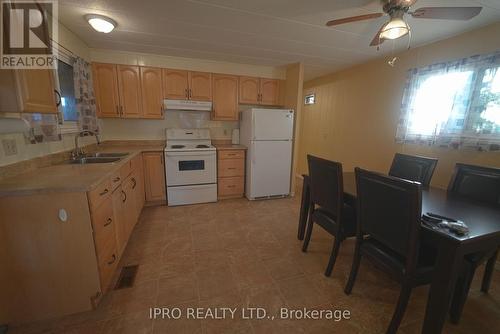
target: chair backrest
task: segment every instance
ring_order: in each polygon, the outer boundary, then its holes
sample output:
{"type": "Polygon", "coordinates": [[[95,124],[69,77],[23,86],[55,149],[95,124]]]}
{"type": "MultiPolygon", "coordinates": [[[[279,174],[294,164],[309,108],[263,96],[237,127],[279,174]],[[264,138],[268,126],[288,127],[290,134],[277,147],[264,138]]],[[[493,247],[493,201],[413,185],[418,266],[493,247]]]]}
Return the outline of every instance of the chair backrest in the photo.
{"type": "Polygon", "coordinates": [[[500,168],[494,168],[470,165],[460,163],[456,163],[455,170],[448,187],[449,192],[460,196],[466,198],[498,206],[500,206],[500,168]]]}
{"type": "Polygon", "coordinates": [[[307,156],[309,169],[310,183],[310,196],[312,203],[319,206],[331,214],[339,219],[342,212],[343,202],[343,176],[342,165],[339,163],[309,155],[307,156]]]}
{"type": "Polygon", "coordinates": [[[415,268],[418,252],[419,233],[421,224],[421,184],[416,182],[389,176],[356,168],[357,204],[357,215],[358,219],[357,236],[359,238],[367,234],[374,239],[395,252],[406,260],[407,268],[415,268]]]}
{"type": "Polygon", "coordinates": [[[389,173],[389,175],[408,180],[419,182],[425,187],[429,186],[433,174],[438,160],[433,158],[424,157],[407,155],[399,153],[396,153],[393,160],[389,173]]]}

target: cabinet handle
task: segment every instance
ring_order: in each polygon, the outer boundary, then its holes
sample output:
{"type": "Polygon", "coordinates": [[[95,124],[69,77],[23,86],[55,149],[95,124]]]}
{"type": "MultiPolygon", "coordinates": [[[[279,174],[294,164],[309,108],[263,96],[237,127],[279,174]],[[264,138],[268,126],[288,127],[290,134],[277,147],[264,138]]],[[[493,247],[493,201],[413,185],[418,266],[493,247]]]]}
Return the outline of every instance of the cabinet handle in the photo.
{"type": "Polygon", "coordinates": [[[137,180],[136,182],[135,178],[130,179],[134,182],[133,183],[132,189],[136,189],[135,188],[137,184],[137,180]]]}
{"type": "Polygon", "coordinates": [[[123,116],[123,106],[120,106],[120,115],[123,116]]]}
{"type": "Polygon", "coordinates": [[[117,177],[113,179],[113,182],[117,182],[121,180],[121,178],[119,177],[117,177]]]}
{"type": "Polygon", "coordinates": [[[189,89],[189,97],[191,100],[192,96],[192,89],[189,89]]]}
{"type": "Polygon", "coordinates": [[[56,107],[59,107],[61,104],[62,100],[60,92],[55,89],[54,90],[54,91],[56,95],[56,107]]]}
{"type": "Polygon", "coordinates": [[[116,256],[114,253],[112,256],[112,260],[106,263],[109,265],[113,264],[116,260],[116,256]]]}
{"type": "Polygon", "coordinates": [[[234,170],[237,168],[231,167],[226,168],[229,170],[234,170]]]}
{"type": "Polygon", "coordinates": [[[127,197],[126,193],[122,190],[121,192],[123,196],[122,202],[125,203],[127,199],[127,197]]]}
{"type": "Polygon", "coordinates": [[[108,193],[109,191],[106,187],[103,192],[102,190],[101,194],[100,192],[99,195],[102,196],[108,193]]]}
{"type": "Polygon", "coordinates": [[[235,188],[235,185],[228,185],[228,188],[235,188]]]}
{"type": "Polygon", "coordinates": [[[112,218],[107,218],[106,223],[105,222],[104,227],[109,226],[112,222],[113,221],[112,218]]]}
{"type": "Polygon", "coordinates": [[[185,90],[185,96],[188,100],[189,98],[189,93],[187,87],[185,90]]]}

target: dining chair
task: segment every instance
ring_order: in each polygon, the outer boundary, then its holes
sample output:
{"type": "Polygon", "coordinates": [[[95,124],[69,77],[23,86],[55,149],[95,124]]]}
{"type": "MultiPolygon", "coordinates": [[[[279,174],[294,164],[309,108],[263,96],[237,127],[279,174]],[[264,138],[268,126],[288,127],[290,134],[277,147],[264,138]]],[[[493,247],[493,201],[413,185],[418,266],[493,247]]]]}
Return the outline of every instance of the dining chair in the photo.
{"type": "Polygon", "coordinates": [[[362,256],[366,258],[401,284],[401,289],[396,308],[386,333],[396,333],[405,312],[413,287],[431,283],[434,266],[434,257],[431,250],[421,245],[420,238],[422,196],[420,183],[356,168],[357,206],[357,229],[355,250],[350,275],[344,291],[348,295],[352,292],[362,256]]]}
{"type": "Polygon", "coordinates": [[[433,174],[438,161],[437,159],[425,157],[408,155],[399,153],[396,153],[389,171],[389,175],[408,180],[419,182],[425,187],[429,186],[433,174]]]}
{"type": "Polygon", "coordinates": [[[355,209],[349,206],[344,203],[343,176],[342,165],[339,163],[308,155],[310,194],[309,218],[305,237],[302,250],[306,252],[309,244],[314,224],[317,224],[334,237],[334,241],[331,253],[327,267],[325,271],[325,276],[330,276],[332,272],[342,241],[349,237],[354,237],[356,228],[355,209]]]}
{"type": "MultiPolygon", "coordinates": [[[[500,207],[500,169],[457,163],[448,187],[448,191],[451,195],[497,207],[500,207]]],[[[486,265],[481,287],[482,292],[487,293],[490,286],[498,253],[498,247],[485,252],[469,254],[464,257],[463,269],[458,279],[450,311],[450,318],[453,323],[458,323],[461,317],[475,272],[478,267],[486,262],[486,265]]]]}

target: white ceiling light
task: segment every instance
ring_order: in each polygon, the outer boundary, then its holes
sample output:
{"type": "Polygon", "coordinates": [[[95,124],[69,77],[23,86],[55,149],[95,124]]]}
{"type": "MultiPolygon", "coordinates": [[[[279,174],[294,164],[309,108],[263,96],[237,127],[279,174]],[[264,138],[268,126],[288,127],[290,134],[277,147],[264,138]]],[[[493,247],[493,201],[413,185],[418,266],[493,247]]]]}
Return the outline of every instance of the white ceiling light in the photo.
{"type": "Polygon", "coordinates": [[[113,20],[107,17],[102,15],[93,14],[89,14],[85,16],[85,18],[88,22],[96,31],[104,33],[108,33],[112,31],[117,25],[117,23],[113,20]]]}
{"type": "Polygon", "coordinates": [[[395,14],[391,19],[382,29],[380,34],[380,38],[385,39],[393,40],[404,36],[409,33],[409,28],[408,24],[402,18],[403,14],[401,11],[401,15],[395,14]]]}

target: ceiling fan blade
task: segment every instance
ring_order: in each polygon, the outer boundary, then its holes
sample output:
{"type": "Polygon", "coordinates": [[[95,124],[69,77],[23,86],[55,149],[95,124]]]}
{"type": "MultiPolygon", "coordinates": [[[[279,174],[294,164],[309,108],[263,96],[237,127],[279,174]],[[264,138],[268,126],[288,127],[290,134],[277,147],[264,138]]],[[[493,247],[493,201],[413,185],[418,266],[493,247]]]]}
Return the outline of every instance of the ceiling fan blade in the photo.
{"type": "Polygon", "coordinates": [[[372,19],[380,17],[386,15],[383,13],[371,13],[373,14],[368,14],[340,19],[332,20],[327,22],[325,26],[333,26],[342,24],[347,23],[360,21],[372,19]]]}
{"type": "Polygon", "coordinates": [[[377,33],[373,39],[370,44],[370,46],[377,46],[381,44],[386,40],[382,38],[381,39],[380,35],[382,32],[382,31],[387,24],[388,23],[384,23],[377,33]]]}
{"type": "Polygon", "coordinates": [[[482,11],[482,7],[422,7],[409,14],[416,18],[435,19],[454,20],[467,20],[471,19],[476,16],[482,11]]]}

